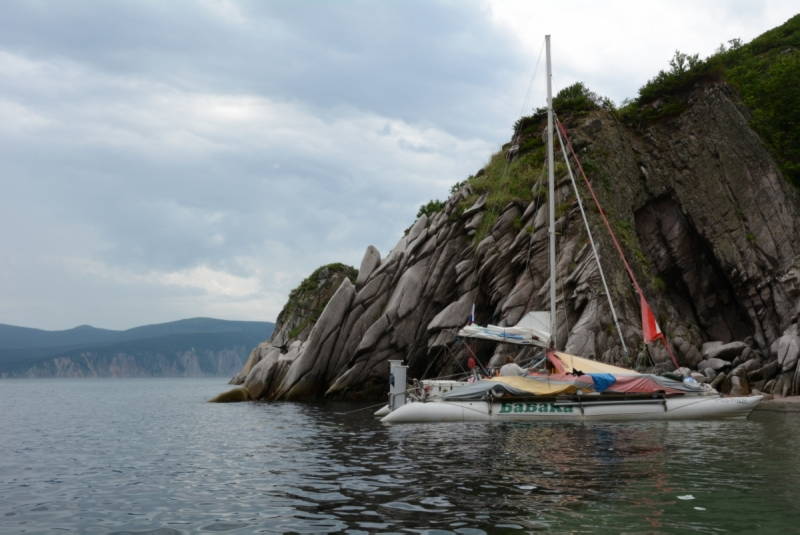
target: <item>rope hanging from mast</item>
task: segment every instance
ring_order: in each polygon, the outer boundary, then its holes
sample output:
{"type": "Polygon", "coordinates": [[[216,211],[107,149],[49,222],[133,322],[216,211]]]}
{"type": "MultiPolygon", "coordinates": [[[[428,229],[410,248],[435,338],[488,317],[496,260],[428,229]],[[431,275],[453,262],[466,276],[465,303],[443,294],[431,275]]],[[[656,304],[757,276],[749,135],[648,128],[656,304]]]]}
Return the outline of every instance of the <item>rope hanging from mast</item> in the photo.
{"type": "MultiPolygon", "coordinates": [[[[565,161],[568,173],[577,201],[597,266],[603,287],[605,291],[612,316],[623,350],[625,356],[629,358],[629,352],[626,344],[624,338],[616,311],[606,279],[594,238],[586,215],[581,197],[574,176],[569,160],[561,129],[557,130],[559,144],[565,161]]],[[[559,125],[561,124],[556,114],[556,120],[559,125]]]]}
{"type": "Polygon", "coordinates": [[[660,330],[642,289],[637,280],[635,275],[611,226],[607,216],[599,201],[575,151],[566,128],[560,121],[556,119],[556,126],[566,142],[567,147],[587,187],[604,224],[621,259],[634,288],[639,296],[645,340],[647,342],[661,340],[675,367],[680,367],[669,342],[664,333],[660,330]]]}

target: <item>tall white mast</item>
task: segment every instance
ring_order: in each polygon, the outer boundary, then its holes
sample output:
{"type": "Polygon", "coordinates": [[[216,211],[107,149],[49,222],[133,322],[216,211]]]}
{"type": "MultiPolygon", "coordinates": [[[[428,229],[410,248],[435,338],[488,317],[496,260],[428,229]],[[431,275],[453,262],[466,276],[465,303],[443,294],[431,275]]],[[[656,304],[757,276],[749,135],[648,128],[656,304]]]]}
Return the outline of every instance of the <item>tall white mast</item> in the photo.
{"type": "Polygon", "coordinates": [[[554,157],[552,89],[552,78],[550,44],[550,35],[545,35],[546,47],[547,111],[547,139],[548,195],[549,225],[549,250],[550,272],[550,315],[551,347],[556,347],[556,267],[555,202],[554,157]]]}

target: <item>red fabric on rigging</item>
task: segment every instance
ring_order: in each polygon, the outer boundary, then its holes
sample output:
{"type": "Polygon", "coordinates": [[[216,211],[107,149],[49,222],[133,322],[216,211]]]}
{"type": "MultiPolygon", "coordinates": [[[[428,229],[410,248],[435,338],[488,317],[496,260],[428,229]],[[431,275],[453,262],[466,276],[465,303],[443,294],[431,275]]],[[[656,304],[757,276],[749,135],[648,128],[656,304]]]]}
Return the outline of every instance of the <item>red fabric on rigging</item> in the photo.
{"type": "Polygon", "coordinates": [[[621,246],[600,203],[573,147],[566,128],[557,118],[556,123],[566,143],[569,152],[575,162],[576,166],[588,189],[615,247],[636,291],[640,297],[644,338],[647,343],[660,339],[669,355],[672,362],[678,368],[679,364],[666,337],[661,331],[639,285],[634,273],[626,258],[621,246]]]}
{"type": "Polygon", "coordinates": [[[643,337],[645,342],[648,343],[664,338],[664,335],[659,326],[649,305],[644,296],[640,294],[640,302],[642,321],[643,337]]]}

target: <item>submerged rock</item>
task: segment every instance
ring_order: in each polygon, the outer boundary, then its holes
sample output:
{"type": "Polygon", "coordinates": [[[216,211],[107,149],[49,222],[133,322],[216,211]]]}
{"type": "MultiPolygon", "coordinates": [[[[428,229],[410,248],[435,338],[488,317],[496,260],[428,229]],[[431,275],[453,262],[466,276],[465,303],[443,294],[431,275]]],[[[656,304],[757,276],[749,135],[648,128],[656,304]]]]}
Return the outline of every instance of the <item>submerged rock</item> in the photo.
{"type": "Polygon", "coordinates": [[[253,399],[249,394],[246,388],[240,387],[235,388],[220,394],[210,399],[209,402],[220,403],[240,402],[249,401],[253,399]]]}
{"type": "Polygon", "coordinates": [[[772,345],[770,349],[771,354],[774,356],[784,372],[792,370],[796,367],[798,359],[800,355],[800,338],[795,334],[787,333],[776,340],[772,345]]]}

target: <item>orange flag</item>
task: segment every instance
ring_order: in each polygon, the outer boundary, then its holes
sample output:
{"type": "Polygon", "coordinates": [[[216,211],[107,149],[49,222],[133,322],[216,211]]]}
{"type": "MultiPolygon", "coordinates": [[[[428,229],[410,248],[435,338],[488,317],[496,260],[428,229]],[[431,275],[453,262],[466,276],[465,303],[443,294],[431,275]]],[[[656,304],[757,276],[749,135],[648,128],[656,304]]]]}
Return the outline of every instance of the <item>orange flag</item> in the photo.
{"type": "Polygon", "coordinates": [[[664,338],[664,336],[644,295],[640,294],[640,303],[642,319],[642,323],[644,342],[649,343],[664,338]]]}

